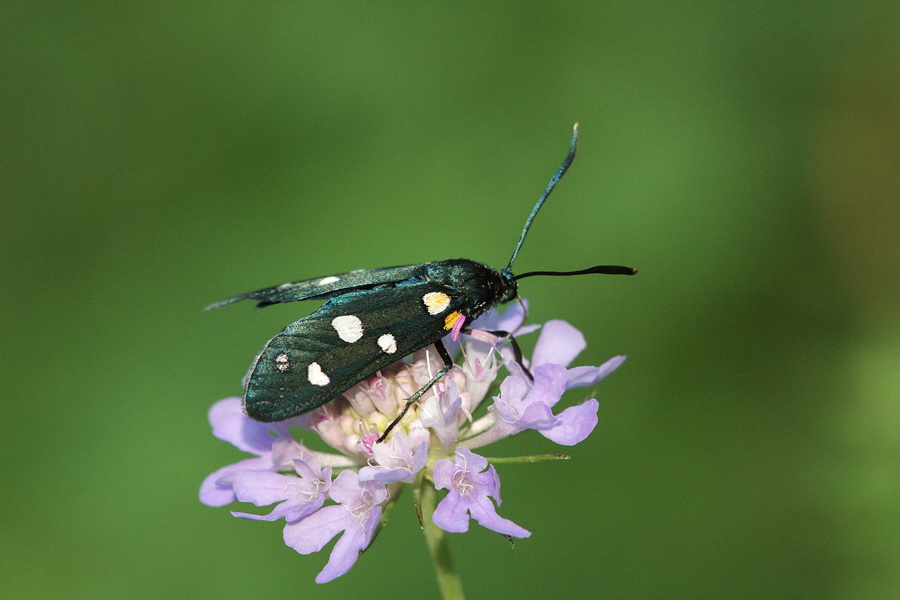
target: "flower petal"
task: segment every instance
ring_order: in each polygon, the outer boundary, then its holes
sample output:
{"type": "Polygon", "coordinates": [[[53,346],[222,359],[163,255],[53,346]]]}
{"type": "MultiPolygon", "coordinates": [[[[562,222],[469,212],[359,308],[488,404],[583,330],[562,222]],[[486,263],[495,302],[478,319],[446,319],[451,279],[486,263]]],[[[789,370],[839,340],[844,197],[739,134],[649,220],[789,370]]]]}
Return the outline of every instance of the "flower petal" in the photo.
{"type": "Polygon", "coordinates": [[[242,410],[240,397],[229,397],[215,403],[209,410],[208,417],[214,436],[233,445],[243,451],[258,455],[268,452],[276,438],[271,432],[283,429],[277,424],[257,422],[249,418],[242,410]]]}
{"type": "Polygon", "coordinates": [[[316,576],[315,581],[320,584],[328,582],[348,572],[356,562],[360,554],[370,543],[375,526],[381,519],[381,507],[375,507],[367,520],[365,527],[348,527],[332,549],[328,562],[321,572],[316,576]]]}
{"type": "Polygon", "coordinates": [[[626,360],[626,356],[620,355],[610,359],[598,367],[590,366],[582,366],[569,369],[566,389],[571,389],[577,387],[589,387],[594,385],[616,370],[626,360]]]}
{"type": "Polygon", "coordinates": [[[488,461],[485,457],[475,454],[467,447],[462,446],[457,448],[456,457],[456,464],[467,471],[474,473],[479,473],[489,467],[488,461]]]}
{"type": "Polygon", "coordinates": [[[487,496],[481,496],[469,504],[469,511],[474,519],[481,525],[486,528],[508,536],[523,538],[529,537],[531,533],[513,522],[500,516],[497,512],[493,504],[487,496]]]}
{"type": "Polygon", "coordinates": [[[209,506],[218,507],[227,505],[235,501],[236,497],[232,486],[234,478],[238,472],[246,470],[266,470],[270,464],[268,460],[263,458],[252,458],[243,460],[219,469],[206,477],[200,487],[199,498],[201,502],[209,506]]]}
{"type": "Polygon", "coordinates": [[[297,502],[285,501],[279,504],[267,515],[260,515],[235,511],[230,512],[233,516],[249,520],[272,521],[278,520],[283,518],[290,522],[295,522],[316,511],[323,505],[325,499],[323,494],[309,502],[297,502]]]}
{"type": "Polygon", "coordinates": [[[513,424],[518,430],[533,429],[541,430],[552,427],[557,422],[557,416],[553,414],[550,406],[541,402],[536,402],[527,406],[519,419],[513,424]]]}
{"type": "Polygon", "coordinates": [[[301,554],[309,554],[319,551],[334,537],[346,528],[352,517],[345,507],[337,505],[332,505],[320,509],[314,513],[296,522],[290,522],[285,526],[283,534],[285,544],[301,554]]]}
{"type": "Polygon", "coordinates": [[[544,324],[540,335],[536,343],[532,357],[532,365],[536,366],[547,363],[551,363],[568,366],[586,346],[586,342],[581,332],[567,322],[560,320],[552,320],[544,324]]]}
{"type": "Polygon", "coordinates": [[[456,467],[453,461],[443,458],[436,461],[433,471],[432,479],[436,489],[450,489],[452,485],[452,477],[456,467]]]}
{"type": "Polygon", "coordinates": [[[592,398],[581,404],[567,408],[556,416],[553,426],[537,429],[542,435],[559,444],[569,446],[579,443],[588,437],[598,423],[597,411],[600,403],[592,398]]]}
{"type": "Polygon", "coordinates": [[[494,398],[494,407],[502,422],[509,423],[514,423],[518,421],[524,411],[523,401],[529,390],[529,386],[524,377],[510,375],[504,379],[500,386],[500,395],[494,398]]]}
{"type": "Polygon", "coordinates": [[[449,532],[459,533],[468,531],[469,519],[467,508],[467,504],[456,491],[451,489],[447,496],[438,503],[432,516],[433,523],[442,529],[449,532]]]}
{"type": "Polygon", "coordinates": [[[235,494],[240,501],[252,503],[257,506],[263,506],[285,500],[291,496],[291,492],[300,482],[299,477],[282,475],[278,473],[267,471],[244,471],[237,474],[234,479],[233,486],[235,494]]]}
{"type": "Polygon", "coordinates": [[[551,407],[558,403],[565,391],[565,386],[568,379],[568,371],[562,365],[551,363],[546,363],[536,367],[533,371],[534,380],[533,385],[524,399],[524,404],[530,405],[539,402],[551,407]]]}

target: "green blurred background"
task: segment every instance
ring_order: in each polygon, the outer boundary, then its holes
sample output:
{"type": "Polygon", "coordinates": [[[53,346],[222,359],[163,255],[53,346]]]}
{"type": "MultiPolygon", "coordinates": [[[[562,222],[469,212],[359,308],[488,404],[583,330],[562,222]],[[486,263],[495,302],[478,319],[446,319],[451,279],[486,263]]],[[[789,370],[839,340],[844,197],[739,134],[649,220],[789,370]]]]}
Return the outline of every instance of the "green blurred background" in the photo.
{"type": "MultiPolygon", "coordinates": [[[[596,364],[617,353],[629,354],[627,365],[600,386],[600,426],[565,464],[501,465],[504,515],[535,533],[514,547],[480,527],[450,539],[469,597],[740,598],[900,598],[900,444],[898,186],[900,147],[900,13],[895,2],[567,2],[3,3],[0,27],[0,192],[2,199],[3,490],[0,595],[6,598],[426,598],[438,592],[408,494],[383,533],[347,576],[322,587],[312,582],[328,555],[300,556],[283,545],[278,524],[244,522],[197,502],[198,485],[207,473],[243,455],[210,435],[205,413],[214,400],[237,393],[248,362],[267,338],[314,306],[288,305],[255,312],[246,305],[204,314],[206,304],[249,289],[359,268],[466,257],[503,267],[533,202],[564,155],[573,122],[581,122],[580,156],[536,223],[517,263],[518,270],[580,268],[602,262],[639,267],[637,278],[528,279],[521,285],[536,321],[563,317],[584,331],[591,344],[578,363],[596,364]]],[[[491,449],[493,454],[552,452],[558,447],[534,433],[491,449]]]]}

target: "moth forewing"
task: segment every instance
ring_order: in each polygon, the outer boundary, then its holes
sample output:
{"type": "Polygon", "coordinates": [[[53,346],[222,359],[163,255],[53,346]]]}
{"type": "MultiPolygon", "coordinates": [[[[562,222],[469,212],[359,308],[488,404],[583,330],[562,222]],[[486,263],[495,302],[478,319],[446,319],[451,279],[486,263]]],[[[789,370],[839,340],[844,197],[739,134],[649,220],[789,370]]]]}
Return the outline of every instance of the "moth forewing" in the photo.
{"type": "Polygon", "coordinates": [[[312,315],[296,321],[269,341],[255,359],[245,384],[244,403],[247,414],[256,420],[267,422],[279,421],[307,412],[332,400],[373,373],[424,347],[434,343],[449,333],[448,318],[467,308],[467,297],[448,287],[432,281],[422,281],[392,288],[389,293],[368,291],[353,293],[330,300],[312,315]]]}

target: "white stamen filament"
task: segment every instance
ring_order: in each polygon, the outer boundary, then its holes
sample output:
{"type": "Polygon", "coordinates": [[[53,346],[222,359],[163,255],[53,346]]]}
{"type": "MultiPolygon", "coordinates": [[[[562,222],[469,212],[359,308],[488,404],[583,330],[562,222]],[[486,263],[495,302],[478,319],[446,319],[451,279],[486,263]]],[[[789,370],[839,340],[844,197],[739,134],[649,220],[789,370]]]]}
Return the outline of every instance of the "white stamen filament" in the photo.
{"type": "Polygon", "coordinates": [[[452,478],[453,486],[461,496],[468,496],[469,492],[474,488],[473,484],[469,481],[465,467],[458,467],[454,473],[452,478]]]}

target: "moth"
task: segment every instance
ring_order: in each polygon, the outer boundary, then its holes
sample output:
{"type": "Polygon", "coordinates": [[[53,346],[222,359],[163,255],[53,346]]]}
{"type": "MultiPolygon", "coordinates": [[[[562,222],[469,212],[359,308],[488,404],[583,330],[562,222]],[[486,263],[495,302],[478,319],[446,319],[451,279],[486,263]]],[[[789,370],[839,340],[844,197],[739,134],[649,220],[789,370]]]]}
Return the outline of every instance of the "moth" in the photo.
{"type": "MultiPolygon", "coordinates": [[[[259,308],[278,303],[306,300],[325,301],[313,314],[297,320],[267,342],[254,359],[244,383],[243,406],[248,417],[263,422],[281,421],[310,411],[333,400],[343,392],[383,368],[416,351],[433,344],[444,363],[434,376],[408,399],[406,406],[379,438],[383,440],[409,407],[453,367],[452,359],[441,339],[450,334],[468,333],[465,324],[496,306],[518,298],[518,280],[536,275],[563,276],[590,274],[635,274],[637,270],[624,266],[602,265],[576,271],[536,271],[513,275],[512,267],[535,216],[576,157],[579,125],[575,124],[567,156],[539,198],[526,221],[507,267],[498,270],[470,259],[454,259],[403,266],[359,270],[279,285],[239,295],[208,306],[206,310],[219,308],[243,300],[255,300],[259,308]]],[[[507,332],[493,331],[494,335],[510,337],[507,332]]],[[[520,364],[522,355],[514,345],[520,364]]]]}

